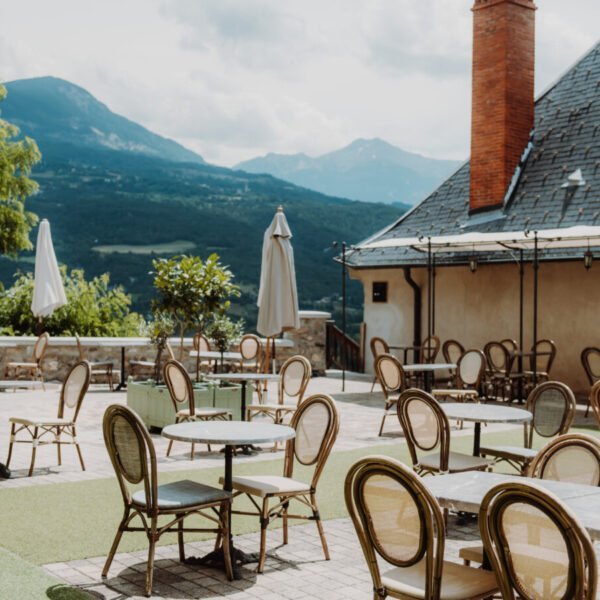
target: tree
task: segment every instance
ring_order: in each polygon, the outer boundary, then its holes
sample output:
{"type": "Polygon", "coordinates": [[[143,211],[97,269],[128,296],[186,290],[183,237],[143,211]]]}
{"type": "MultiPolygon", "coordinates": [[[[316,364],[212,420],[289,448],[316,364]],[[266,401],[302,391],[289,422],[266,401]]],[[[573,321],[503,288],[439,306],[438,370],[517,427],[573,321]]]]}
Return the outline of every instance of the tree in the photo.
{"type": "MultiPolygon", "coordinates": [[[[44,319],[44,329],[53,335],[110,336],[139,336],[144,326],[144,320],[139,314],[130,312],[131,297],[119,286],[111,288],[109,274],[104,274],[87,281],[82,270],[72,270],[69,275],[63,265],[61,272],[68,304],[56,310],[50,317],[44,319]]],[[[0,335],[35,335],[37,330],[37,320],[31,310],[34,282],[32,274],[17,273],[14,285],[0,296],[0,335]]]]}
{"type": "MultiPolygon", "coordinates": [[[[0,118],[0,254],[14,255],[20,251],[29,249],[33,247],[29,238],[29,233],[38,220],[36,215],[25,210],[25,199],[38,191],[38,184],[30,178],[32,168],[41,158],[41,154],[34,140],[28,137],[19,140],[15,139],[19,136],[19,129],[15,126],[0,118]]],[[[0,84],[0,101],[4,100],[7,94],[5,87],[0,84]]]]}
{"type": "Polygon", "coordinates": [[[240,289],[232,282],[233,274],[228,268],[220,263],[218,255],[213,253],[204,262],[200,257],[183,255],[170,258],[157,259],[153,261],[154,286],[158,293],[158,298],[153,303],[153,310],[169,314],[178,326],[181,340],[180,357],[183,353],[183,339],[185,332],[194,328],[201,330],[209,318],[215,314],[223,314],[230,306],[229,297],[240,297],[240,289]]]}

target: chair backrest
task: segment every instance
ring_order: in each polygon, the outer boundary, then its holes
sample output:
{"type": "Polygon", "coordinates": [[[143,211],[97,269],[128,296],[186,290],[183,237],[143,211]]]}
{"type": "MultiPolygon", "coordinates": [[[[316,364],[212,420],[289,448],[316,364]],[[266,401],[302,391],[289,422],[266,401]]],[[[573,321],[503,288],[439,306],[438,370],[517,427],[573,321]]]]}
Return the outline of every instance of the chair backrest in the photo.
{"type": "Polygon", "coordinates": [[[111,405],[105,411],[103,421],[103,433],[106,447],[118,481],[126,508],[130,506],[132,493],[142,486],[145,492],[148,515],[154,515],[158,513],[157,500],[157,467],[155,449],[149,434],[141,418],[131,409],[122,405],[111,405]]]}
{"type": "Polygon", "coordinates": [[[596,382],[600,380],[600,348],[592,347],[586,347],[581,354],[581,359],[582,365],[586,373],[590,386],[591,386],[596,382]]]}
{"type": "Polygon", "coordinates": [[[461,343],[454,339],[450,339],[445,341],[442,345],[442,352],[445,362],[448,363],[457,364],[459,359],[465,351],[465,349],[461,343]]]}
{"type": "Polygon", "coordinates": [[[533,415],[526,444],[530,448],[532,444],[534,430],[539,436],[548,438],[567,433],[575,417],[576,405],[576,399],[570,388],[563,383],[555,381],[548,381],[540,384],[531,391],[527,400],[526,407],[533,415]]]}
{"type": "Polygon", "coordinates": [[[405,383],[406,379],[404,370],[398,358],[390,354],[384,353],[376,357],[375,364],[375,371],[377,379],[381,386],[386,400],[392,394],[405,390],[405,383]]]}
{"type": "Polygon", "coordinates": [[[173,406],[176,413],[183,408],[183,405],[187,404],[190,412],[190,416],[195,415],[195,410],[193,385],[188,373],[182,364],[175,360],[170,359],[166,362],[163,368],[163,376],[170,394],[173,406]]]}
{"type": "Polygon", "coordinates": [[[39,336],[34,345],[33,350],[33,358],[35,362],[39,365],[42,363],[46,350],[48,346],[50,337],[48,333],[44,332],[39,336]]]}
{"type": "Polygon", "coordinates": [[[255,334],[246,334],[240,339],[239,350],[242,356],[242,360],[247,361],[253,360],[258,362],[261,354],[261,348],[260,339],[255,334]]]}
{"type": "MultiPolygon", "coordinates": [[[[419,563],[424,564],[425,576],[419,582],[424,588],[424,598],[439,599],[445,541],[445,530],[442,512],[436,500],[418,476],[398,461],[388,457],[370,456],[360,460],[351,467],[345,479],[345,502],[358,536],[372,578],[374,590],[384,590],[377,554],[388,563],[400,568],[409,568],[419,563]]],[[[383,598],[385,592],[375,596],[383,598]]]]}
{"type": "Polygon", "coordinates": [[[447,417],[437,400],[426,392],[415,388],[411,388],[405,391],[400,395],[397,406],[397,413],[407,444],[414,468],[419,464],[419,452],[431,453],[437,451],[440,455],[440,471],[445,473],[448,469],[450,442],[450,425],[447,417]]]}
{"type": "Polygon", "coordinates": [[[501,340],[500,341],[501,344],[506,347],[509,352],[516,352],[518,349],[518,344],[516,340],[510,338],[506,338],[501,340]]]}
{"type": "Polygon", "coordinates": [[[81,360],[85,360],[85,356],[82,344],[80,338],[78,334],[75,334],[75,338],[79,356],[80,361],[81,360]]]}
{"type": "Polygon", "coordinates": [[[481,505],[479,516],[481,535],[486,553],[493,567],[503,599],[520,597],[524,600],[546,599],[551,600],[590,600],[596,597],[597,579],[597,564],[593,546],[588,534],[568,508],[557,497],[534,484],[521,482],[505,482],[495,486],[486,494],[481,505]]]}
{"type": "Polygon", "coordinates": [[[296,355],[286,360],[282,366],[280,372],[279,400],[280,404],[285,403],[286,397],[293,399],[298,406],[302,402],[303,396],[312,374],[312,370],[310,362],[304,356],[296,355]]]}
{"type": "Polygon", "coordinates": [[[59,402],[58,414],[58,418],[69,418],[72,422],[76,421],[80,410],[83,399],[88,389],[91,378],[91,369],[90,364],[84,360],[76,363],[69,371],[62,386],[59,402]]]}
{"type": "Polygon", "coordinates": [[[532,477],[586,485],[600,486],[600,440],[589,435],[574,433],[568,433],[555,438],[539,451],[529,468],[528,475],[532,477]]]}
{"type": "Polygon", "coordinates": [[[489,370],[493,373],[497,373],[508,372],[510,369],[511,359],[509,351],[502,343],[493,341],[487,343],[484,347],[484,352],[489,370]]]}
{"type": "Polygon", "coordinates": [[[532,348],[532,353],[535,349],[536,356],[531,355],[530,362],[530,370],[534,370],[538,373],[543,372],[549,375],[553,363],[556,355],[556,345],[552,340],[546,339],[540,339],[532,348]]]}
{"type": "Polygon", "coordinates": [[[203,352],[212,350],[210,344],[208,340],[204,335],[200,333],[196,333],[193,338],[193,349],[198,352],[203,352]]]}
{"type": "Polygon", "coordinates": [[[284,476],[293,477],[294,464],[296,461],[304,466],[314,467],[310,486],[314,490],[339,432],[339,415],[334,401],[330,396],[323,394],[315,394],[304,400],[292,417],[290,425],[296,432],[295,438],[287,441],[284,462],[284,476]]]}
{"type": "Polygon", "coordinates": [[[167,340],[165,343],[165,348],[167,352],[170,361],[171,360],[175,360],[175,355],[173,349],[171,345],[167,340]]]}
{"type": "Polygon", "coordinates": [[[440,340],[437,336],[433,335],[426,338],[421,344],[420,359],[422,363],[431,363],[435,362],[435,361],[440,349],[440,340]]]}
{"type": "Polygon", "coordinates": [[[390,350],[389,345],[384,339],[380,337],[375,336],[370,339],[370,347],[372,355],[374,360],[381,354],[389,354],[390,350]]]}
{"type": "Polygon", "coordinates": [[[593,385],[591,389],[589,398],[589,402],[592,408],[596,418],[598,426],[600,426],[600,380],[593,385]]]}
{"type": "Polygon", "coordinates": [[[459,379],[463,386],[470,387],[477,389],[479,386],[485,370],[486,361],[483,352],[477,349],[469,349],[460,358],[457,367],[457,372],[459,379]]]}

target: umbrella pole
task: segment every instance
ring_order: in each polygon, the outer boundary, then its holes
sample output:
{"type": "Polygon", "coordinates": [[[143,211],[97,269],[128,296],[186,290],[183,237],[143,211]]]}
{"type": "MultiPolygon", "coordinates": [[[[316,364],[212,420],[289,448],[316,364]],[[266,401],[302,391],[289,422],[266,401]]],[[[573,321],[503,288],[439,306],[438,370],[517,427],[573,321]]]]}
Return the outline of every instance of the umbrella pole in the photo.
{"type": "Polygon", "coordinates": [[[538,325],[538,272],[539,268],[538,251],[538,243],[537,230],[534,234],[534,257],[533,268],[534,272],[533,309],[533,374],[533,382],[534,388],[537,384],[537,347],[538,325]]]}
{"type": "MultiPolygon", "coordinates": [[[[266,349],[264,369],[265,374],[269,373],[270,351],[271,341],[272,339],[269,335],[266,339],[266,349]]],[[[265,380],[263,384],[263,388],[266,392],[268,386],[268,382],[265,380]]]]}
{"type": "MultiPolygon", "coordinates": [[[[519,374],[523,374],[523,357],[522,353],[523,349],[523,335],[524,313],[524,274],[523,251],[522,248],[519,253],[519,349],[520,353],[518,357],[518,370],[519,374]]],[[[522,376],[519,376],[519,402],[523,403],[523,380],[522,376]]]]}

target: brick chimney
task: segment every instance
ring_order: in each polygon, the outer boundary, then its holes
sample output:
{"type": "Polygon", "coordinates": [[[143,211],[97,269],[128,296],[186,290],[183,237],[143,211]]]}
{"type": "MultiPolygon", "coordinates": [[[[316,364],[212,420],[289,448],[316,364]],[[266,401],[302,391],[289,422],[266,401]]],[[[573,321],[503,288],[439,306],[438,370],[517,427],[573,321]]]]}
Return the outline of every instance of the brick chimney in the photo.
{"type": "Polygon", "coordinates": [[[527,145],[534,122],[534,59],[535,5],[533,0],[475,0],[473,8],[473,47],[472,112],[470,175],[470,213],[501,207],[506,192],[524,149],[527,145]]]}

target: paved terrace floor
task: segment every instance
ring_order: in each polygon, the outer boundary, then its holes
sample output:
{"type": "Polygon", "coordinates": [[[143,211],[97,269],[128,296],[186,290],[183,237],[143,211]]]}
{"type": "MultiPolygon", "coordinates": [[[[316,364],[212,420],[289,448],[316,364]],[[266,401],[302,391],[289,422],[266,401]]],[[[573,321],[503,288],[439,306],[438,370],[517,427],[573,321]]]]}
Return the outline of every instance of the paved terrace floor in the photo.
{"type": "MultiPolygon", "coordinates": [[[[291,528],[289,545],[281,546],[281,530],[275,530],[269,533],[268,555],[264,574],[257,576],[254,565],[244,566],[242,580],[230,582],[216,569],[192,567],[179,563],[176,545],[159,547],[156,556],[154,597],[179,599],[190,598],[260,598],[264,600],[324,598],[333,599],[372,598],[371,580],[349,518],[325,521],[325,529],[331,553],[331,561],[324,561],[314,523],[291,528]]],[[[81,471],[73,448],[63,449],[63,466],[57,467],[54,447],[44,447],[39,450],[34,477],[27,477],[31,447],[24,445],[15,448],[11,467],[13,478],[0,482],[1,488],[51,485],[55,483],[114,477],[103,442],[101,429],[102,415],[109,404],[126,402],[126,393],[109,393],[105,386],[93,385],[85,400],[80,414],[78,430],[87,470],[81,471]]],[[[390,417],[386,423],[386,435],[377,437],[384,399],[380,392],[370,393],[371,382],[347,380],[345,393],[341,393],[341,380],[331,378],[313,378],[306,393],[325,392],[335,397],[340,414],[341,428],[334,452],[392,444],[404,444],[397,421],[390,417]]],[[[141,598],[145,569],[146,551],[116,554],[109,579],[102,581],[99,575],[106,555],[63,563],[46,564],[45,569],[53,575],[88,592],[91,597],[113,599],[141,598]]],[[[58,386],[49,384],[47,391],[21,391],[0,394],[0,461],[6,458],[10,416],[56,415],[59,391],[58,386]]],[[[222,455],[214,448],[211,454],[200,446],[193,464],[189,459],[189,444],[175,444],[171,458],[165,458],[167,441],[157,435],[153,435],[161,472],[197,468],[217,467],[223,464],[222,455]]],[[[448,557],[458,561],[458,548],[478,538],[476,522],[461,524],[451,515],[446,549],[448,557]]],[[[258,533],[236,536],[236,546],[250,552],[258,550],[258,533]]],[[[254,456],[238,456],[233,464],[282,458],[282,452],[265,451],[254,456]]],[[[210,542],[186,543],[187,555],[202,555],[212,547],[210,542]]],[[[465,423],[465,429],[453,431],[453,436],[472,436],[471,426],[465,423]]],[[[498,431],[511,426],[491,426],[485,431],[498,431]]],[[[578,422],[589,422],[579,410],[578,422]]],[[[270,397],[275,398],[275,388],[269,390],[270,397]]]]}

